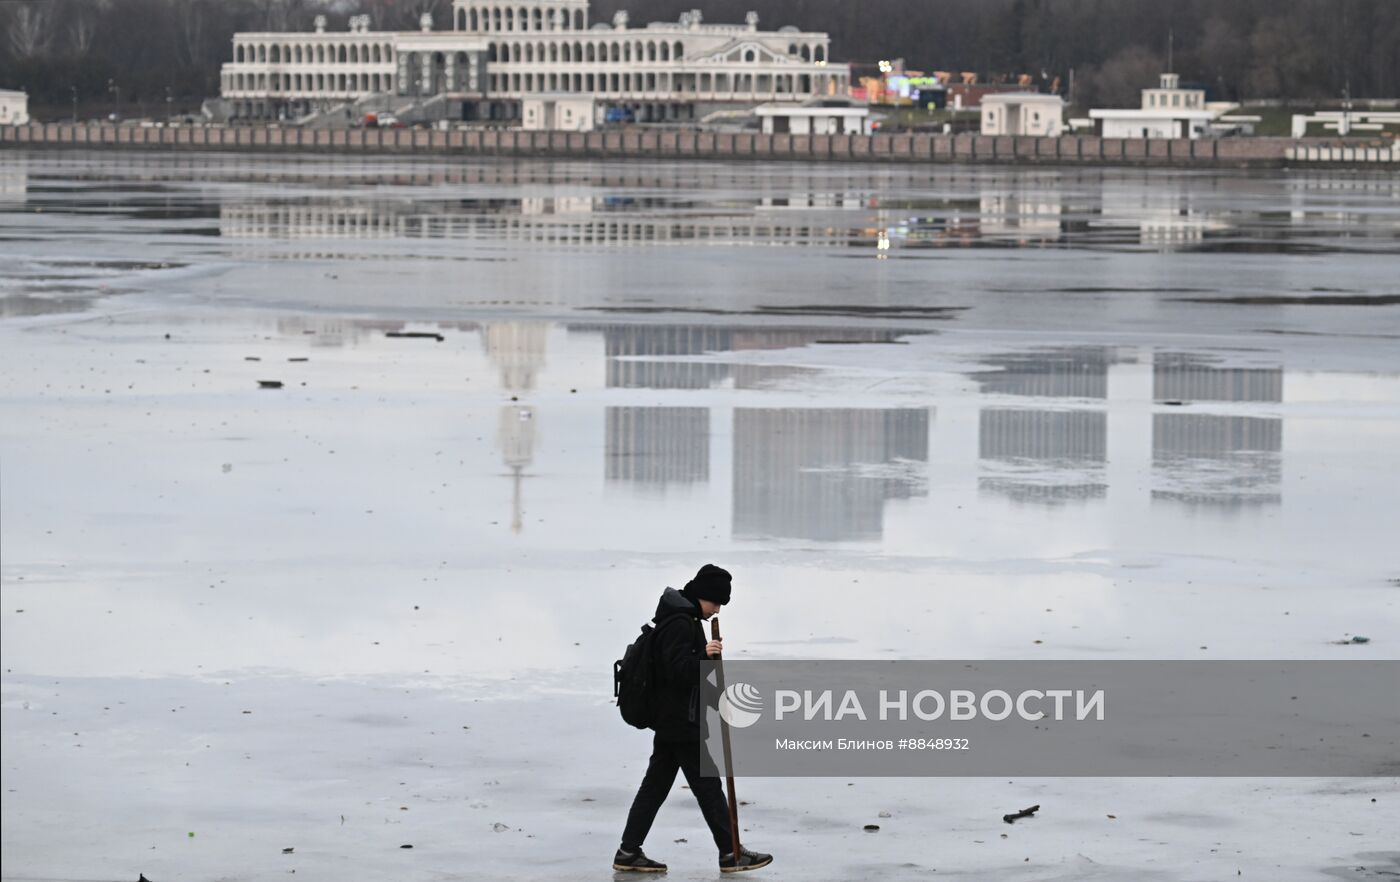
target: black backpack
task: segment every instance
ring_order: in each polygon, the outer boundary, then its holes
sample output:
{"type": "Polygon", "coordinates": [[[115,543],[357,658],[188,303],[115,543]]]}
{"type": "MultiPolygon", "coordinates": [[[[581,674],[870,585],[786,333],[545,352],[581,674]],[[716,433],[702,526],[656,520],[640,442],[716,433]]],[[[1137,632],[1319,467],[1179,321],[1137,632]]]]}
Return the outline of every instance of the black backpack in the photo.
{"type": "Polygon", "coordinates": [[[646,729],[654,725],[654,700],[657,687],[657,675],[655,657],[656,634],[661,624],[678,616],[689,616],[682,612],[677,612],[662,619],[642,626],[640,636],[625,649],[622,659],[616,660],[613,667],[615,700],[624,721],[636,728],[646,729]]]}

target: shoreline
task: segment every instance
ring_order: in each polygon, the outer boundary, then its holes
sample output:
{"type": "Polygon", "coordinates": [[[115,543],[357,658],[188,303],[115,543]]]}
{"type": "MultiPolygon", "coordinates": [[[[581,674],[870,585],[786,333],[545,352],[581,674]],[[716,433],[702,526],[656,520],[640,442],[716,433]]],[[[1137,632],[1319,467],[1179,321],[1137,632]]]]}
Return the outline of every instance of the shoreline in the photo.
{"type": "Polygon", "coordinates": [[[1264,169],[1305,168],[1390,170],[1400,166],[1400,146],[1352,146],[1335,139],[1246,138],[1232,139],[1127,139],[1074,135],[1061,137],[899,134],[879,135],[816,135],[675,131],[604,131],[582,132],[498,130],[316,129],[211,126],[183,127],[126,127],[101,124],[46,123],[0,128],[0,147],[159,149],[187,151],[237,151],[279,153],[542,157],[611,159],[788,160],[871,163],[994,164],[1000,165],[1264,169]]]}

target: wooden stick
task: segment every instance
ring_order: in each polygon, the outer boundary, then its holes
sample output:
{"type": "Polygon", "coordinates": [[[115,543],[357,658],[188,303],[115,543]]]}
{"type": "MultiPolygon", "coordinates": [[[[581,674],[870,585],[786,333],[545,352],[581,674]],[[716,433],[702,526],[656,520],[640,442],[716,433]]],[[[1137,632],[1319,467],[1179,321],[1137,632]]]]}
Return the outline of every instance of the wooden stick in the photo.
{"type": "Polygon", "coordinates": [[[1004,822],[1010,824],[1019,819],[1032,817],[1037,810],[1041,807],[1037,804],[1014,813],[1003,815],[1004,822]]]}
{"type": "MultiPolygon", "coordinates": [[[[728,796],[728,804],[731,833],[732,851],[737,865],[740,849],[737,801],[733,768],[729,726],[721,714],[720,722],[728,796]]],[[[721,656],[716,654],[716,684],[722,697],[725,688],[721,656]]],[[[721,640],[718,616],[713,616],[711,620],[711,640],[721,640]]]]}

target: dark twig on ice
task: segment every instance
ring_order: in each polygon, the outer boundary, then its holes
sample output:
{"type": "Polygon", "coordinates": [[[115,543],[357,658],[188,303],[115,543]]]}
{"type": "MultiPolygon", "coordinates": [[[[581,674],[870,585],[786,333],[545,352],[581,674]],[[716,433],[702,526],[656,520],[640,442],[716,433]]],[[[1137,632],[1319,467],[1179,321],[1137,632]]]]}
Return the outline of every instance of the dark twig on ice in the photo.
{"type": "Polygon", "coordinates": [[[411,338],[432,338],[441,343],[445,338],[442,334],[431,332],[413,332],[390,331],[386,332],[386,337],[411,338]]]}
{"type": "Polygon", "coordinates": [[[1038,804],[1013,813],[1003,815],[1003,821],[1009,825],[1018,819],[1031,817],[1037,812],[1040,807],[1038,804]]]}

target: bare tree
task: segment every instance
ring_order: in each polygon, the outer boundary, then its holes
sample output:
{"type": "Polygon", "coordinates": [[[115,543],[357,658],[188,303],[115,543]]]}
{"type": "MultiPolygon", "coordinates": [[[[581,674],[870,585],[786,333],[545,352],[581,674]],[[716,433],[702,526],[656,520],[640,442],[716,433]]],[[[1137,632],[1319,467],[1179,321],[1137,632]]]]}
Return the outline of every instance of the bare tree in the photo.
{"type": "Polygon", "coordinates": [[[1217,86],[1223,94],[1216,96],[1222,99],[1237,95],[1243,85],[1248,62],[1247,55],[1240,50],[1247,37],[1230,22],[1217,15],[1207,20],[1204,26],[1197,51],[1197,68],[1213,79],[1211,84],[1217,86]]]}
{"type": "Polygon", "coordinates": [[[430,14],[433,19],[435,29],[450,29],[452,21],[452,5],[450,0],[411,0],[407,5],[415,25],[423,14],[430,14]]]}
{"type": "Polygon", "coordinates": [[[70,13],[69,33],[70,45],[73,54],[78,57],[86,56],[89,52],[97,33],[97,24],[96,13],[84,4],[72,9],[70,13]]]}
{"type": "Polygon", "coordinates": [[[363,10],[371,16],[372,27],[387,30],[418,30],[421,15],[425,13],[433,15],[434,29],[447,30],[452,27],[452,6],[450,0],[369,0],[362,5],[363,10]]]}
{"type": "Polygon", "coordinates": [[[1131,46],[1117,52],[1100,66],[1089,66],[1076,74],[1075,105],[1082,107],[1138,107],[1141,99],[1140,91],[1156,83],[1159,74],[1165,70],[1163,57],[1142,46],[1131,46]]]}
{"type": "Polygon", "coordinates": [[[1249,40],[1253,63],[1247,76],[1251,93],[1258,97],[1281,98],[1301,97],[1327,93],[1324,83],[1325,60],[1319,48],[1316,31],[1299,13],[1296,6],[1289,13],[1261,20],[1256,26],[1249,40]]]}
{"type": "Polygon", "coordinates": [[[23,3],[15,6],[7,33],[7,44],[13,56],[19,59],[27,59],[40,57],[46,54],[52,35],[47,6],[33,3],[23,3]]]}
{"type": "Polygon", "coordinates": [[[203,53],[205,42],[206,15],[205,0],[171,0],[172,11],[180,41],[178,47],[181,62],[190,67],[194,67],[204,62],[203,53]]]}
{"type": "Polygon", "coordinates": [[[308,0],[258,0],[257,4],[261,9],[266,29],[270,31],[305,30],[312,15],[312,8],[321,6],[308,0]]]}

